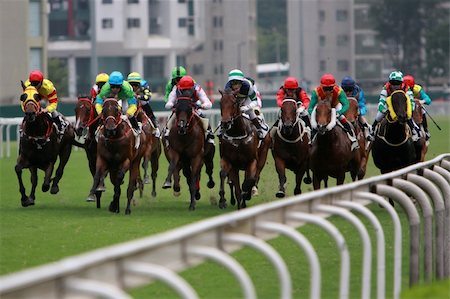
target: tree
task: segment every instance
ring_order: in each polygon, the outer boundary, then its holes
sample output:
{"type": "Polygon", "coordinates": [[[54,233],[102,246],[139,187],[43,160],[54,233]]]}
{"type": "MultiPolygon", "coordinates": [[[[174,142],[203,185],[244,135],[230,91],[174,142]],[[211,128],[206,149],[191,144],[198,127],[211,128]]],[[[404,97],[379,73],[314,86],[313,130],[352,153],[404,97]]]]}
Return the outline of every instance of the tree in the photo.
{"type": "Polygon", "coordinates": [[[427,82],[431,76],[448,76],[449,72],[448,60],[449,40],[449,10],[443,6],[446,0],[384,0],[373,4],[370,11],[370,17],[375,29],[380,34],[380,39],[386,48],[394,67],[401,70],[405,73],[410,73],[419,78],[427,82]]]}

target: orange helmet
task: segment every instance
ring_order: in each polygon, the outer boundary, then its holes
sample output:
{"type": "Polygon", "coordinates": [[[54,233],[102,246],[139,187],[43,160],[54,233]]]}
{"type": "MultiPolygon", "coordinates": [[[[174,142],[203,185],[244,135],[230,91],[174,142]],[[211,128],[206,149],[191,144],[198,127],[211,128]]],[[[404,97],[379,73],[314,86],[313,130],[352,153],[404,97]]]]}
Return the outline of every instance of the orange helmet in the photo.
{"type": "Polygon", "coordinates": [[[37,81],[42,82],[44,78],[43,73],[41,71],[37,70],[34,70],[30,72],[29,76],[29,80],[30,82],[37,81]]]}
{"type": "Polygon", "coordinates": [[[297,79],[294,77],[287,77],[284,82],[283,88],[284,87],[286,89],[295,89],[299,87],[297,79]]]}
{"type": "Polygon", "coordinates": [[[194,87],[194,81],[192,77],[190,76],[183,76],[180,80],[178,84],[177,84],[179,89],[183,90],[186,89],[190,89],[194,87]]]}
{"type": "Polygon", "coordinates": [[[411,88],[413,88],[415,84],[415,80],[413,76],[409,75],[405,75],[407,76],[404,76],[403,81],[405,84],[411,88]]]}
{"type": "Polygon", "coordinates": [[[328,74],[324,74],[321,78],[320,83],[323,87],[331,86],[334,86],[336,81],[335,80],[334,76],[332,74],[326,73],[328,74]]]}

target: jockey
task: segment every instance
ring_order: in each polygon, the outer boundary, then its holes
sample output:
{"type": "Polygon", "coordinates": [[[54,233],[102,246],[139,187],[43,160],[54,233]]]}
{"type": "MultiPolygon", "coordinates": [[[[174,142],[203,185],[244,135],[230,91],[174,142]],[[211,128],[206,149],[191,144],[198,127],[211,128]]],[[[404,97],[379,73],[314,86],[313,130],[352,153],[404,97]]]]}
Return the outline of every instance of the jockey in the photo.
{"type": "MultiPolygon", "coordinates": [[[[196,83],[191,76],[183,76],[175,87],[169,95],[168,100],[165,106],[166,109],[172,109],[175,105],[179,97],[187,96],[181,92],[186,92],[186,90],[189,90],[188,96],[189,96],[194,104],[197,115],[202,118],[206,118],[205,117],[202,112],[199,108],[208,110],[212,107],[212,103],[200,85],[196,83]]],[[[214,135],[212,132],[209,122],[208,123],[208,127],[206,131],[206,135],[207,142],[214,144],[214,135]]],[[[167,121],[168,126],[166,129],[164,137],[168,138],[170,131],[170,127],[169,123],[172,123],[175,119],[172,114],[167,121]]]]}
{"type": "Polygon", "coordinates": [[[95,107],[99,115],[101,114],[103,106],[104,98],[111,94],[115,95],[117,100],[127,100],[128,106],[126,113],[131,124],[134,130],[135,135],[139,135],[142,126],[137,120],[135,114],[137,110],[137,103],[133,89],[130,84],[126,81],[124,81],[124,78],[121,72],[117,71],[113,71],[109,76],[108,82],[105,84],[103,86],[96,98],[95,103],[95,107]]]}
{"type": "MultiPolygon", "coordinates": [[[[297,101],[297,112],[300,117],[305,123],[307,127],[311,127],[310,121],[307,109],[309,105],[310,101],[309,97],[304,90],[300,87],[296,78],[294,77],[287,77],[284,82],[283,86],[280,87],[277,93],[276,97],[277,105],[281,107],[284,99],[287,97],[292,98],[297,101]]],[[[273,126],[275,127],[278,125],[279,117],[273,126]]]]}
{"type": "Polygon", "coordinates": [[[90,91],[91,99],[94,101],[97,95],[103,86],[107,81],[108,83],[109,75],[105,73],[99,73],[96,77],[96,82],[92,87],[90,91]]]}
{"type": "Polygon", "coordinates": [[[41,110],[48,115],[50,119],[57,127],[59,135],[62,135],[64,132],[64,128],[60,118],[59,117],[59,113],[56,109],[58,104],[58,98],[56,90],[53,84],[50,80],[44,78],[44,76],[42,72],[38,70],[34,70],[30,72],[28,80],[24,83],[25,87],[31,86],[35,86],[41,98],[47,100],[49,105],[45,108],[41,110]]]}
{"type": "MultiPolygon", "coordinates": [[[[414,77],[410,75],[406,75],[405,77],[404,75],[404,83],[409,86],[412,90],[414,98],[418,99],[422,102],[427,105],[430,105],[432,100],[429,96],[424,90],[421,85],[416,84],[415,81],[414,77]]],[[[426,140],[429,140],[430,136],[430,134],[428,130],[426,115],[425,111],[423,111],[423,120],[422,124],[425,131],[426,136],[426,140]]]]}
{"type": "Polygon", "coordinates": [[[167,83],[166,86],[165,94],[164,98],[167,103],[169,96],[169,95],[172,91],[175,85],[178,84],[178,83],[182,77],[186,75],[187,73],[185,68],[181,66],[177,66],[172,69],[171,78],[167,83]]]}
{"type": "Polygon", "coordinates": [[[140,74],[137,72],[133,72],[128,75],[127,80],[132,87],[136,97],[139,101],[143,110],[153,123],[155,130],[154,135],[159,138],[160,136],[160,132],[158,126],[158,122],[150,105],[150,101],[152,96],[152,93],[149,85],[147,81],[142,79],[140,74]]]}
{"type": "MultiPolygon", "coordinates": [[[[331,74],[324,74],[321,78],[320,82],[320,86],[317,87],[312,91],[310,104],[308,108],[308,113],[311,115],[313,111],[319,100],[323,100],[328,96],[332,95],[331,107],[336,109],[336,113],[339,120],[343,126],[345,131],[350,134],[350,138],[353,143],[352,148],[356,147],[357,143],[356,136],[351,125],[347,120],[344,114],[349,108],[349,103],[346,95],[342,88],[337,85],[334,76],[331,74]]],[[[313,137],[315,134],[315,130],[313,130],[313,137]]]]}
{"type": "MultiPolygon", "coordinates": [[[[412,109],[413,111],[415,106],[413,93],[407,84],[404,83],[403,73],[399,71],[393,71],[389,76],[389,80],[384,86],[380,94],[379,102],[378,107],[378,111],[374,121],[372,125],[372,132],[375,133],[375,129],[378,123],[384,118],[388,111],[387,103],[386,102],[386,98],[390,96],[394,91],[399,90],[404,91],[407,96],[410,100],[412,109]]],[[[420,136],[420,129],[414,122],[411,117],[407,122],[410,128],[413,135],[412,137],[413,141],[417,141],[420,136]]]]}
{"type": "Polygon", "coordinates": [[[353,97],[357,99],[359,108],[359,121],[365,129],[365,135],[368,140],[372,141],[373,137],[371,131],[371,127],[368,123],[365,117],[366,113],[367,113],[366,104],[364,93],[361,87],[357,84],[353,78],[349,76],[345,76],[341,82],[341,87],[345,92],[347,97],[353,97]]]}
{"type": "Polygon", "coordinates": [[[259,139],[264,139],[268,131],[268,127],[265,123],[264,119],[259,119],[256,115],[253,109],[258,106],[257,97],[253,85],[249,80],[245,78],[243,72],[237,69],[229,71],[228,77],[228,81],[225,86],[225,89],[230,89],[238,92],[237,97],[240,101],[241,105],[240,110],[244,113],[248,115],[252,123],[257,129],[259,139]]]}

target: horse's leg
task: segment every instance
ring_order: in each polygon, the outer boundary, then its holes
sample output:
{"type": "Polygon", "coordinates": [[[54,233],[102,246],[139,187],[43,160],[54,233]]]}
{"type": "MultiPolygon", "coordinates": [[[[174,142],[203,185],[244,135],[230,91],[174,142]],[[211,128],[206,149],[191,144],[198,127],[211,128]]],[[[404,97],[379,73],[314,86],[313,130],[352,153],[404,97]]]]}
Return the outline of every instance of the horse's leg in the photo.
{"type": "Polygon", "coordinates": [[[158,144],[156,145],[156,149],[153,150],[151,157],[151,166],[152,190],[151,195],[154,197],[156,197],[156,184],[157,172],[159,168],[159,159],[161,152],[161,146],[159,142],[159,139],[157,139],[158,144]]]}
{"type": "Polygon", "coordinates": [[[232,167],[228,173],[228,178],[231,180],[232,184],[230,185],[234,186],[235,197],[237,202],[237,208],[239,209],[244,208],[246,207],[245,200],[242,200],[242,192],[240,184],[239,171],[239,170],[234,169],[232,167]]]}
{"type": "Polygon", "coordinates": [[[275,165],[279,180],[279,189],[276,193],[276,197],[278,198],[282,198],[285,197],[285,186],[286,182],[285,165],[285,161],[282,159],[278,157],[277,157],[273,160],[275,160],[275,165]]]}
{"type": "Polygon", "coordinates": [[[296,178],[296,185],[294,191],[294,195],[297,195],[302,193],[301,188],[302,180],[304,175],[306,171],[306,166],[301,166],[296,172],[295,174],[296,178]]]}
{"type": "Polygon", "coordinates": [[[174,151],[169,149],[168,156],[172,158],[169,161],[168,173],[162,188],[165,189],[171,188],[172,186],[172,175],[173,175],[179,161],[179,154],[174,151]]]}
{"type": "Polygon", "coordinates": [[[23,207],[27,207],[29,205],[27,201],[28,199],[26,195],[26,191],[23,183],[22,174],[24,168],[25,162],[21,156],[19,156],[18,161],[15,167],[15,171],[18,179],[19,185],[19,190],[21,194],[21,203],[23,207]]]}
{"type": "Polygon", "coordinates": [[[144,171],[144,181],[143,179],[144,184],[149,184],[150,182],[148,172],[148,167],[149,161],[148,157],[144,156],[143,162],[142,163],[142,167],[144,171]]]}
{"type": "Polygon", "coordinates": [[[52,186],[50,192],[52,194],[56,194],[59,192],[59,188],[58,184],[61,179],[63,175],[64,169],[70,157],[71,153],[72,147],[71,143],[67,143],[62,148],[59,155],[59,164],[52,182],[52,186]]]}
{"type": "Polygon", "coordinates": [[[257,171],[255,178],[256,179],[255,184],[252,189],[252,196],[256,196],[259,194],[258,189],[258,185],[260,177],[260,175],[264,167],[267,160],[267,157],[269,149],[271,145],[272,140],[271,139],[270,134],[267,134],[262,145],[261,146],[258,154],[257,171]]]}
{"type": "Polygon", "coordinates": [[[320,189],[321,179],[318,175],[317,173],[313,172],[313,186],[314,190],[318,190],[320,189]]]}
{"type": "Polygon", "coordinates": [[[106,171],[106,164],[104,160],[97,156],[96,169],[93,180],[93,184],[90,191],[88,198],[93,198],[95,195],[96,199],[97,208],[100,208],[100,197],[96,197],[97,192],[97,188],[101,181],[104,180],[104,176],[106,171]]]}
{"type": "Polygon", "coordinates": [[[215,152],[215,148],[214,144],[209,143],[205,143],[205,151],[206,153],[204,159],[205,166],[205,170],[207,174],[209,179],[207,185],[208,188],[212,189],[215,185],[215,183],[213,179],[213,172],[214,164],[213,166],[215,152]]]}
{"type": "Polygon", "coordinates": [[[140,179],[140,184],[142,184],[143,183],[141,178],[140,177],[139,169],[140,159],[136,159],[136,160],[132,162],[129,173],[129,182],[127,190],[127,204],[125,212],[126,216],[127,215],[131,214],[131,207],[130,209],[131,202],[133,198],[134,192],[136,188],[136,185],[140,179]]]}
{"type": "Polygon", "coordinates": [[[35,193],[38,182],[38,176],[37,171],[38,171],[37,167],[30,167],[29,170],[30,168],[31,178],[30,176],[31,184],[31,190],[30,194],[28,198],[28,205],[34,205],[35,197],[35,193]]]}
{"type": "Polygon", "coordinates": [[[344,183],[345,179],[345,172],[338,174],[337,178],[336,179],[336,185],[342,185],[344,183]]]}
{"type": "MultiPolygon", "coordinates": [[[[220,181],[220,187],[219,194],[220,198],[219,203],[219,208],[222,209],[226,208],[227,206],[225,196],[225,180],[228,180],[228,175],[227,171],[229,168],[229,164],[225,162],[225,161],[221,159],[220,181]]],[[[230,191],[233,192],[233,190],[230,191]]]]}
{"type": "Polygon", "coordinates": [[[252,163],[248,166],[245,172],[244,181],[242,185],[242,199],[243,201],[242,206],[245,207],[246,205],[245,201],[247,201],[251,199],[252,191],[253,186],[255,186],[256,180],[257,165],[257,161],[255,158],[252,163]]]}
{"type": "Polygon", "coordinates": [[[190,193],[190,203],[189,210],[195,210],[196,200],[200,199],[199,194],[200,196],[199,189],[199,180],[201,168],[203,162],[203,158],[200,154],[197,157],[191,160],[191,166],[190,164],[191,172],[190,174],[191,178],[189,185],[190,193]]]}
{"type": "Polygon", "coordinates": [[[49,163],[47,167],[44,171],[45,175],[44,177],[44,181],[42,186],[42,190],[43,192],[47,192],[50,188],[51,175],[52,175],[54,167],[54,163],[52,162],[50,163],[49,163]]]}
{"type": "Polygon", "coordinates": [[[173,182],[174,180],[173,188],[173,192],[174,196],[178,197],[180,194],[181,187],[180,186],[180,171],[182,166],[180,162],[178,162],[175,169],[173,173],[173,182]]]}
{"type": "Polygon", "coordinates": [[[110,204],[109,207],[109,211],[115,213],[120,213],[120,205],[121,185],[123,181],[125,175],[125,171],[121,166],[119,170],[115,172],[111,171],[110,174],[110,180],[114,187],[114,191],[113,200],[110,204]]]}

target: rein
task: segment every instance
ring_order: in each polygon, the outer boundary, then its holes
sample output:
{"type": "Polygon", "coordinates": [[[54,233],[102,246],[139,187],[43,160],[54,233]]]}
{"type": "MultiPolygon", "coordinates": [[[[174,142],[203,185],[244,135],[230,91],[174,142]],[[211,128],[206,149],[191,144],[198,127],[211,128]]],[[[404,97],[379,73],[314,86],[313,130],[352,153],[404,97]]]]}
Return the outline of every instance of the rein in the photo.
{"type": "Polygon", "coordinates": [[[304,123],[303,120],[302,120],[297,116],[295,123],[292,125],[295,126],[297,125],[299,131],[299,135],[296,139],[292,140],[290,140],[283,136],[282,132],[281,131],[283,125],[281,120],[279,123],[277,129],[277,134],[280,138],[282,140],[285,142],[290,143],[296,143],[301,140],[302,140],[306,132],[305,130],[302,130],[302,123],[304,123]]]}

